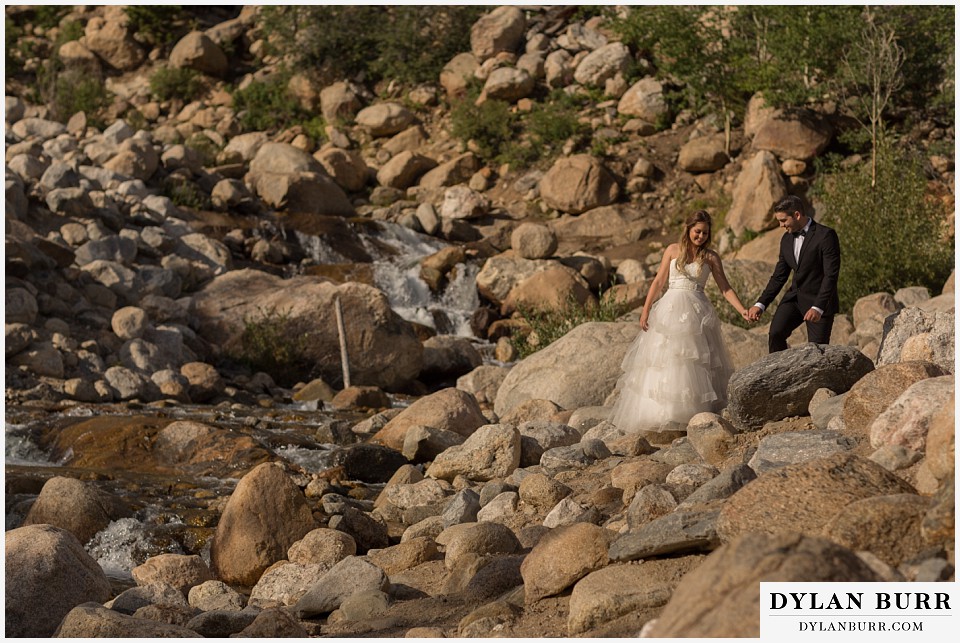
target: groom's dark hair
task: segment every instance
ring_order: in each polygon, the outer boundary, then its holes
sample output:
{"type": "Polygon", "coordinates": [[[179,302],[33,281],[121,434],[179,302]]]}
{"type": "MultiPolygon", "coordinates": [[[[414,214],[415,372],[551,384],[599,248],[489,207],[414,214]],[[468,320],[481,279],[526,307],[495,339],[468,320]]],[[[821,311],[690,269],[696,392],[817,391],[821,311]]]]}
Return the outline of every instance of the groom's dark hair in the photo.
{"type": "Polygon", "coordinates": [[[805,215],[805,212],[801,198],[795,195],[788,195],[775,204],[773,210],[774,213],[781,212],[793,214],[795,211],[805,215]]]}

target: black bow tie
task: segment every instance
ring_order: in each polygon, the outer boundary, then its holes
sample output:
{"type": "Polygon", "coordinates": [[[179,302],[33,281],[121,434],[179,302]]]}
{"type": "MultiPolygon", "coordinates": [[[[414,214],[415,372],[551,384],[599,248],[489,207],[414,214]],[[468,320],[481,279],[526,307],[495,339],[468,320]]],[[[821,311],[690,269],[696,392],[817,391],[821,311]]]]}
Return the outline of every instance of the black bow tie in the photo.
{"type": "Polygon", "coordinates": [[[792,234],[794,238],[806,236],[806,230],[802,230],[798,232],[790,233],[792,234]]]}

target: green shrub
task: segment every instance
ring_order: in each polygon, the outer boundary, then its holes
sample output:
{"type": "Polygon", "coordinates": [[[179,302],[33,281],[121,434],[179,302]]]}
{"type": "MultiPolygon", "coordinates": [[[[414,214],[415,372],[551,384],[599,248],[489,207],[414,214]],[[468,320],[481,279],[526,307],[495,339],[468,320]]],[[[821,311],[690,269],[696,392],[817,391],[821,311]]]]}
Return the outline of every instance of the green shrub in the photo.
{"type": "Polygon", "coordinates": [[[882,141],[877,150],[877,185],[871,189],[870,164],[866,162],[847,168],[840,168],[818,180],[817,191],[825,207],[824,222],[836,229],[840,240],[842,256],[839,289],[842,311],[849,312],[860,297],[877,292],[893,293],[901,287],[923,286],[938,294],[954,265],[953,239],[947,237],[946,227],[947,214],[943,202],[926,194],[926,180],[921,161],[916,154],[900,145],[882,141]]]}
{"type": "Polygon", "coordinates": [[[399,6],[377,5],[294,5],[266,7],[263,11],[261,25],[270,42],[281,54],[294,56],[298,69],[324,72],[339,78],[363,75],[369,81],[396,80],[408,84],[435,81],[443,66],[457,53],[469,50],[470,27],[487,8],[473,5],[411,5],[399,6]]]}
{"type": "Polygon", "coordinates": [[[241,126],[246,131],[257,131],[281,129],[300,122],[308,121],[313,117],[301,108],[296,98],[290,94],[287,87],[290,77],[290,72],[279,72],[262,81],[253,81],[245,88],[234,91],[233,95],[234,109],[238,113],[241,126]]]}
{"type": "Polygon", "coordinates": [[[245,317],[239,354],[234,357],[254,370],[265,372],[272,376],[279,384],[288,386],[309,377],[312,365],[304,357],[308,336],[298,328],[296,322],[285,312],[270,309],[260,309],[258,315],[245,317]]]}
{"type": "Polygon", "coordinates": [[[184,29],[179,20],[183,13],[181,5],[129,5],[124,10],[130,21],[130,26],[134,32],[140,34],[156,45],[166,45],[176,40],[184,29]]]}
{"type": "MultiPolygon", "coordinates": [[[[84,112],[92,125],[99,127],[103,125],[96,115],[109,103],[109,94],[102,79],[99,75],[86,70],[76,69],[68,69],[59,71],[51,71],[44,77],[44,81],[40,86],[41,94],[49,105],[54,119],[64,122],[79,111],[84,112]]],[[[56,69],[59,61],[54,60],[47,64],[56,69]]]]}
{"type": "Polygon", "coordinates": [[[150,91],[157,100],[164,101],[174,99],[178,99],[188,102],[194,100],[202,93],[204,86],[202,76],[195,70],[187,68],[169,67],[161,67],[151,76],[149,81],[150,91]]]}
{"type": "Polygon", "coordinates": [[[507,103],[497,100],[488,100],[479,106],[474,103],[474,98],[469,94],[452,106],[450,114],[452,135],[463,141],[473,141],[478,156],[485,161],[495,161],[508,145],[515,143],[516,134],[514,127],[516,119],[507,103]]]}
{"type": "Polygon", "coordinates": [[[519,358],[522,359],[549,345],[565,335],[579,325],[590,322],[610,322],[615,321],[630,310],[629,306],[612,298],[605,300],[601,297],[599,303],[579,304],[571,295],[560,310],[542,310],[523,307],[518,308],[519,315],[530,325],[530,332],[517,334],[510,338],[511,343],[517,351],[519,358]]]}
{"type": "Polygon", "coordinates": [[[197,210],[202,210],[209,209],[211,205],[210,197],[202,191],[192,181],[179,179],[172,177],[163,183],[163,194],[169,198],[176,206],[197,210]]]}

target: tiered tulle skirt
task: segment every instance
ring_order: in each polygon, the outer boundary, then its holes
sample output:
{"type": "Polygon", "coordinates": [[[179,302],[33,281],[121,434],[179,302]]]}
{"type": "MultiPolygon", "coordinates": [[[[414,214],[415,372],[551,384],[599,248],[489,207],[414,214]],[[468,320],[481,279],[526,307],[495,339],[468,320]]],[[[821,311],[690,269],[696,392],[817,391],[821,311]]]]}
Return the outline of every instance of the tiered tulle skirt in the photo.
{"type": "Polygon", "coordinates": [[[623,373],[617,385],[620,395],[613,412],[612,423],[628,432],[678,430],[685,429],[690,418],[703,411],[718,412],[726,406],[728,381],[733,369],[722,339],[719,320],[707,297],[701,291],[670,288],[651,309],[648,332],[642,331],[626,353],[621,366],[623,373]]]}

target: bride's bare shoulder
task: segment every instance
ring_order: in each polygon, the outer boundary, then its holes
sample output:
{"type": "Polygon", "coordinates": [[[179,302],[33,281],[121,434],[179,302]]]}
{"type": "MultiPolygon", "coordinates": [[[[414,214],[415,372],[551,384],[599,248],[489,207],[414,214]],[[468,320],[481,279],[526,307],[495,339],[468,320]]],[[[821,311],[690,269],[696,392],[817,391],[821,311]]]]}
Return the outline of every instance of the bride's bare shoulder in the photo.
{"type": "Polygon", "coordinates": [[[665,250],[664,253],[664,257],[671,259],[675,259],[679,254],[679,244],[675,243],[671,243],[665,250]]]}

